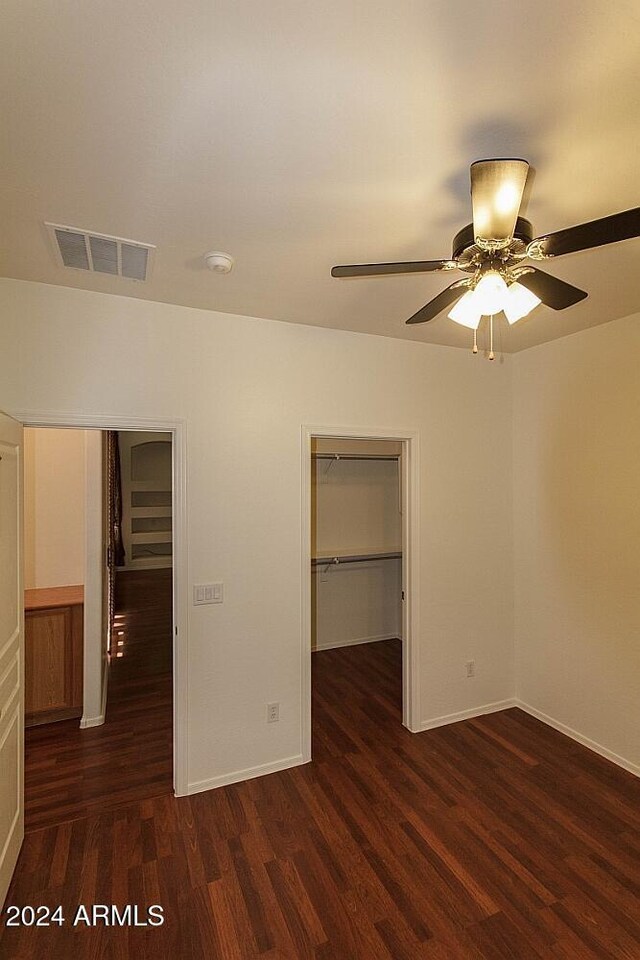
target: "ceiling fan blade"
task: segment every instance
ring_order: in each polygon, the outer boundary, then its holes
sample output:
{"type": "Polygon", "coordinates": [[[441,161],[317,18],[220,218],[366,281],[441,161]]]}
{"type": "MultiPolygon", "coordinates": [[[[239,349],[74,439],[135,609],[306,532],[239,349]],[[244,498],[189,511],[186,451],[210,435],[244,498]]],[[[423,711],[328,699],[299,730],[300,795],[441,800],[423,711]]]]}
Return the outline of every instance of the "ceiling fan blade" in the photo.
{"type": "Polygon", "coordinates": [[[546,305],[555,310],[562,310],[579,302],[589,295],[585,292],[556,277],[534,268],[528,268],[526,273],[518,274],[517,281],[533,293],[546,305]]]}
{"type": "Polygon", "coordinates": [[[458,299],[472,281],[468,280],[460,280],[452,284],[430,301],[405,322],[408,324],[416,324],[426,322],[432,319],[458,299]]]}
{"type": "Polygon", "coordinates": [[[527,255],[534,259],[544,259],[548,257],[555,257],[640,236],[640,207],[639,207],[596,220],[584,223],[537,238],[529,244],[527,255]]]}
{"type": "Polygon", "coordinates": [[[331,270],[331,276],[339,278],[344,277],[359,277],[417,273],[451,270],[457,268],[456,262],[452,260],[437,260],[433,261],[422,261],[387,263],[352,265],[344,265],[334,266],[331,270]]]}
{"type": "Polygon", "coordinates": [[[474,233],[474,237],[480,246],[497,247],[506,245],[513,236],[529,168],[528,162],[521,159],[496,159],[477,161],[471,164],[470,170],[474,233]]]}

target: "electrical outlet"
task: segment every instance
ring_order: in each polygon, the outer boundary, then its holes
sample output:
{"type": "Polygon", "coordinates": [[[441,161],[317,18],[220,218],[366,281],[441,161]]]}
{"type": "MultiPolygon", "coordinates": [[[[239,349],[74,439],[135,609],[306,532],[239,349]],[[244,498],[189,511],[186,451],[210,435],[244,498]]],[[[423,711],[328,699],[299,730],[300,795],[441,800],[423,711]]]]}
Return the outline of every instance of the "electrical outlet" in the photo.
{"type": "Polygon", "coordinates": [[[279,722],[279,703],[272,703],[267,705],[267,723],[279,722]]]}
{"type": "Polygon", "coordinates": [[[475,660],[470,660],[465,663],[466,678],[471,678],[475,677],[475,660]]]}

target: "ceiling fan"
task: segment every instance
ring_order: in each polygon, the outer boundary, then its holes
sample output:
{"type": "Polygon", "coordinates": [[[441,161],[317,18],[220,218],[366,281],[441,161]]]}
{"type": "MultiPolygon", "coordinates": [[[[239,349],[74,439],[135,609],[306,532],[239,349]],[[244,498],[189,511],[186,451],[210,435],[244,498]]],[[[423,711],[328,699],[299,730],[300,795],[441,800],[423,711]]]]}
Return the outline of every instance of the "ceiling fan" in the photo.
{"type": "MultiPolygon", "coordinates": [[[[476,331],[483,317],[490,316],[492,333],[493,316],[503,311],[510,324],[516,323],[541,303],[555,310],[562,310],[586,298],[586,292],[529,264],[527,260],[540,261],[640,236],[640,207],[535,238],[531,222],[518,216],[529,168],[528,162],[521,159],[486,159],[471,163],[470,171],[473,223],[466,226],[454,236],[451,258],[442,260],[333,266],[332,277],[357,277],[458,270],[469,275],[455,281],[407,320],[407,325],[428,322],[448,307],[450,319],[474,330],[474,352],[477,352],[476,331]]],[[[493,348],[488,356],[493,359],[493,348]]]]}

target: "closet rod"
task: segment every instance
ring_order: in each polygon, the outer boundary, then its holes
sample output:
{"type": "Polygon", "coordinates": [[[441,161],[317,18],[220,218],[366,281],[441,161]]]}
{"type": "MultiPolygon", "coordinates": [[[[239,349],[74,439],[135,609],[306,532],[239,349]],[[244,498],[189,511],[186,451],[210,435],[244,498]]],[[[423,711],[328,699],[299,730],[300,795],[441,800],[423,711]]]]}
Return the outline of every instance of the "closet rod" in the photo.
{"type": "Polygon", "coordinates": [[[360,460],[399,461],[399,455],[353,454],[314,453],[312,453],[312,459],[333,460],[360,460]]]}
{"type": "Polygon", "coordinates": [[[388,552],[373,554],[348,556],[340,557],[330,557],[312,558],[311,562],[312,566],[317,566],[338,565],[346,563],[364,562],[387,559],[395,559],[402,558],[402,552],[388,552]]]}

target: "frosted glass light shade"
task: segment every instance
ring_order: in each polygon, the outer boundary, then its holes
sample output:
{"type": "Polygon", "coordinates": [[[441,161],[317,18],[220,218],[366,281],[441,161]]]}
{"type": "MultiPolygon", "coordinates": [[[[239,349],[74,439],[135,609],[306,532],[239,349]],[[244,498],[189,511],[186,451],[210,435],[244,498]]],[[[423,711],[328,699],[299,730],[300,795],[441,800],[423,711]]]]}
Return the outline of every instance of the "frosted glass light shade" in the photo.
{"type": "Polygon", "coordinates": [[[475,295],[475,291],[467,291],[456,303],[448,314],[448,318],[459,324],[472,329],[478,329],[482,314],[476,302],[475,295]]]}
{"type": "Polygon", "coordinates": [[[471,165],[471,189],[473,212],[474,237],[478,241],[501,246],[507,244],[513,235],[530,164],[520,159],[495,159],[477,161],[471,165]]]}
{"type": "Polygon", "coordinates": [[[474,291],[475,302],[483,315],[491,315],[496,314],[502,310],[505,296],[507,292],[507,287],[504,280],[497,271],[489,270],[480,279],[474,291]]]}
{"type": "Polygon", "coordinates": [[[502,308],[508,321],[512,325],[527,315],[537,306],[541,303],[540,298],[527,288],[517,282],[513,282],[507,289],[505,294],[502,308]]]}

